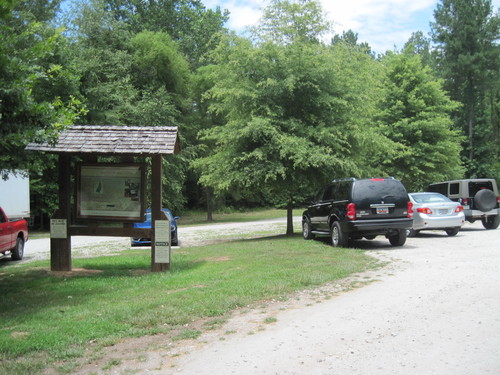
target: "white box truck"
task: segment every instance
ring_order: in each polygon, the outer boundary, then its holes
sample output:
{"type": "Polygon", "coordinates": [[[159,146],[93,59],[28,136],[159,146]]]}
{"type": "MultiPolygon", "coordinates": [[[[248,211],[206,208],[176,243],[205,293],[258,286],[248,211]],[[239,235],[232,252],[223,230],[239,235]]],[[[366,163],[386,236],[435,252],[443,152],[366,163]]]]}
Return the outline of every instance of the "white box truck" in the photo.
{"type": "Polygon", "coordinates": [[[8,178],[4,180],[0,174],[0,206],[9,218],[28,218],[30,215],[30,198],[29,177],[25,172],[17,171],[14,173],[7,173],[8,178]]]}

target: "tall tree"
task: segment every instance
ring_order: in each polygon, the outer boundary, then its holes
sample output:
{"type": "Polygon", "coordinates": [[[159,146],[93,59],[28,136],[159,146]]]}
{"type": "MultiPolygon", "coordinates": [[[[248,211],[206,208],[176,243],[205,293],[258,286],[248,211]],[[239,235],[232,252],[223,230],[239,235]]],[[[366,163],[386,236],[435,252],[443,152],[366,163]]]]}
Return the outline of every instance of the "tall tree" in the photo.
{"type": "Polygon", "coordinates": [[[411,44],[406,51],[398,54],[389,53],[381,59],[386,69],[386,77],[384,81],[385,91],[384,99],[381,103],[379,118],[382,130],[387,137],[394,142],[392,152],[384,156],[380,163],[390,175],[398,177],[409,190],[418,191],[426,187],[429,183],[454,178],[460,178],[463,172],[460,161],[460,138],[458,131],[452,130],[451,112],[458,107],[458,103],[451,101],[442,88],[442,81],[435,79],[429,68],[422,65],[421,56],[414,54],[414,49],[411,44]]]}
{"type": "Polygon", "coordinates": [[[74,68],[68,61],[65,53],[66,43],[59,29],[54,28],[50,22],[57,9],[59,1],[18,1],[9,6],[4,3],[1,8],[7,10],[0,19],[0,149],[0,170],[24,169],[38,171],[43,169],[45,162],[43,158],[24,152],[25,145],[33,140],[52,140],[57,131],[74,121],[81,112],[81,106],[73,90],[77,87],[78,77],[74,68]]]}
{"type": "Polygon", "coordinates": [[[374,57],[374,53],[371,48],[367,42],[365,42],[358,44],[358,34],[351,30],[346,30],[348,31],[343,31],[342,35],[337,34],[333,37],[331,41],[332,45],[336,45],[341,43],[345,43],[353,47],[357,47],[374,57]]]}
{"type": "Polygon", "coordinates": [[[211,73],[215,75],[215,86],[207,92],[213,113],[224,117],[226,123],[204,132],[204,137],[213,143],[214,153],[198,160],[195,164],[201,172],[201,183],[220,192],[238,189],[244,192],[260,191],[272,198],[275,203],[284,203],[287,207],[287,234],[293,234],[292,207],[326,181],[336,177],[362,174],[364,170],[360,148],[369,153],[375,138],[368,124],[377,90],[376,83],[377,72],[373,60],[365,53],[350,49],[345,45],[329,47],[319,43],[317,37],[324,31],[319,5],[301,1],[296,2],[274,1],[265,12],[264,27],[259,26],[254,30],[265,33],[257,35],[261,43],[254,46],[251,41],[234,37],[221,44],[215,54],[217,64],[211,73]],[[315,35],[312,28],[304,31],[301,25],[319,25],[315,35]],[[307,23],[312,18],[316,23],[307,23]]]}
{"type": "Polygon", "coordinates": [[[422,62],[424,66],[432,66],[431,55],[431,43],[430,39],[424,36],[423,32],[418,31],[413,33],[404,46],[404,51],[407,53],[411,53],[416,54],[421,56],[422,62]]]}
{"type": "MultiPolygon", "coordinates": [[[[500,74],[500,47],[498,43],[500,20],[498,12],[494,13],[490,0],[440,0],[434,13],[435,21],[431,25],[432,38],[436,45],[438,69],[446,81],[446,87],[453,99],[459,101],[464,106],[455,114],[455,122],[467,136],[468,142],[465,148],[464,158],[467,162],[467,173],[469,177],[492,176],[495,161],[498,165],[500,144],[499,130],[500,74]]],[[[496,169],[496,177],[500,177],[500,171],[496,169]]]]}
{"type": "Polygon", "coordinates": [[[178,44],[182,52],[187,58],[192,67],[196,68],[203,64],[201,59],[217,45],[219,38],[218,34],[225,31],[224,26],[229,17],[229,12],[218,7],[214,9],[207,9],[200,0],[102,0],[105,10],[111,14],[115,19],[128,25],[133,33],[139,33],[143,31],[162,32],[169,34],[178,44]]]}
{"type": "MultiPolygon", "coordinates": [[[[81,91],[86,98],[89,111],[86,123],[97,124],[152,126],[178,125],[182,138],[185,127],[189,126],[188,118],[191,109],[190,94],[190,74],[189,65],[179,48],[178,44],[167,33],[146,31],[135,34],[131,25],[118,17],[116,12],[110,12],[106,1],[93,0],[79,6],[76,15],[72,20],[73,29],[70,34],[74,39],[73,48],[74,55],[81,73],[81,91]]],[[[164,160],[164,169],[169,178],[169,182],[164,190],[164,203],[177,212],[185,202],[182,192],[188,164],[185,151],[182,155],[178,155],[164,160]]]]}
{"type": "Polygon", "coordinates": [[[323,35],[331,30],[331,23],[327,20],[319,2],[312,0],[271,0],[270,5],[264,9],[262,18],[257,26],[253,28],[253,32],[259,41],[268,41],[277,44],[288,44],[296,42],[317,43],[323,35]]]}

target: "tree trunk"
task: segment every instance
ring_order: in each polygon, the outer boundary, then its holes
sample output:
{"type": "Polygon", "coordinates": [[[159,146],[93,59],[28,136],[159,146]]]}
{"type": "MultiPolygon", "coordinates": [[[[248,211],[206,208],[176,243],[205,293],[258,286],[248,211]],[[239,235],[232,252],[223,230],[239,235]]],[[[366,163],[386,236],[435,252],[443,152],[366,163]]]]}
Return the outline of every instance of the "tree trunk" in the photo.
{"type": "Polygon", "coordinates": [[[212,222],[213,220],[213,199],[212,188],[208,187],[205,188],[206,195],[207,215],[207,220],[208,222],[212,222]]]}
{"type": "Polygon", "coordinates": [[[467,173],[466,173],[469,178],[472,178],[471,173],[473,162],[474,156],[474,152],[473,148],[474,144],[473,139],[473,115],[471,112],[469,116],[468,127],[469,148],[469,166],[467,173]]]}
{"type": "Polygon", "coordinates": [[[293,235],[294,231],[293,226],[293,200],[290,198],[287,205],[287,226],[286,235],[289,236],[293,235]]]}

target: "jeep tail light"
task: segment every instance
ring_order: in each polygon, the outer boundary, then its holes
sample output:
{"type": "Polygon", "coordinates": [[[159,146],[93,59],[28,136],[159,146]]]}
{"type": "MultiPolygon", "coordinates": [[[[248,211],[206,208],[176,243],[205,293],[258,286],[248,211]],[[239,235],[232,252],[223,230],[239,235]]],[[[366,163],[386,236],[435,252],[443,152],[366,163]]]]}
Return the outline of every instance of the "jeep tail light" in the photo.
{"type": "Polygon", "coordinates": [[[346,215],[349,220],[355,220],[356,216],[356,205],[353,203],[349,203],[347,206],[347,211],[346,215]]]}
{"type": "Polygon", "coordinates": [[[467,198],[463,198],[461,201],[462,205],[466,206],[469,205],[469,199],[467,198]]]}
{"type": "Polygon", "coordinates": [[[432,210],[429,208],[423,207],[421,208],[417,208],[417,212],[425,214],[432,214],[432,210]]]}
{"type": "Polygon", "coordinates": [[[407,216],[408,218],[412,218],[414,213],[413,208],[413,203],[410,201],[408,201],[407,204],[407,216]]]}
{"type": "Polygon", "coordinates": [[[496,201],[497,199],[497,204],[500,204],[500,197],[497,197],[496,201]]]}
{"type": "Polygon", "coordinates": [[[455,212],[458,213],[462,212],[464,210],[463,206],[460,205],[456,207],[455,212]]]}

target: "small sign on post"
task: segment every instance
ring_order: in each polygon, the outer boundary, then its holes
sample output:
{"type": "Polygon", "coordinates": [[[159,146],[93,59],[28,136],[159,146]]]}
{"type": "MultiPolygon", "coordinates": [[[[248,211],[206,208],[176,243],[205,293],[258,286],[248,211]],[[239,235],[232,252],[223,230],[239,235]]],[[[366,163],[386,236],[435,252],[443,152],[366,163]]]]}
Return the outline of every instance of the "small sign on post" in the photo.
{"type": "Polygon", "coordinates": [[[170,220],[155,220],[155,231],[154,235],[155,247],[155,263],[170,263],[171,255],[171,229],[170,220]]]}
{"type": "Polygon", "coordinates": [[[53,239],[65,239],[68,237],[67,234],[67,220],[65,219],[51,219],[50,224],[50,237],[53,239]]]}

